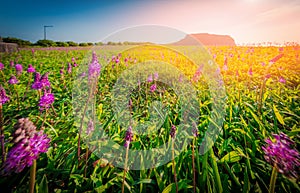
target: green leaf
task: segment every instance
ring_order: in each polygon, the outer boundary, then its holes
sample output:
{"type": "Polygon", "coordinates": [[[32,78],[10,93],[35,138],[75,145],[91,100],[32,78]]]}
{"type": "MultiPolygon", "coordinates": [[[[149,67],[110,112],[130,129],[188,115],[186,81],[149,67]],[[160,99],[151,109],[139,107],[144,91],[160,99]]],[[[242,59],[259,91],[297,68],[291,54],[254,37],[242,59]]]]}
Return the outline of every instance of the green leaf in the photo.
{"type": "Polygon", "coordinates": [[[222,158],[221,158],[219,162],[221,163],[224,162],[233,163],[239,161],[241,158],[240,154],[238,153],[240,152],[235,151],[231,151],[222,158]]]}
{"type": "Polygon", "coordinates": [[[273,109],[276,117],[279,122],[283,125],[284,125],[284,121],[281,115],[275,105],[274,103],[273,105],[273,109]]]}
{"type": "Polygon", "coordinates": [[[141,184],[141,183],[150,184],[155,184],[155,181],[152,179],[140,179],[136,181],[132,184],[134,185],[141,184]]]}
{"type": "Polygon", "coordinates": [[[39,192],[44,193],[48,193],[48,184],[46,175],[44,175],[40,183],[38,188],[39,192]]]}
{"type": "MultiPolygon", "coordinates": [[[[189,181],[190,180],[180,180],[178,183],[178,191],[182,189],[188,189],[193,187],[194,186],[188,185],[189,181]]],[[[168,185],[162,192],[163,193],[168,193],[173,192],[171,193],[175,192],[174,193],[176,192],[176,184],[174,183],[172,183],[168,185]]]]}

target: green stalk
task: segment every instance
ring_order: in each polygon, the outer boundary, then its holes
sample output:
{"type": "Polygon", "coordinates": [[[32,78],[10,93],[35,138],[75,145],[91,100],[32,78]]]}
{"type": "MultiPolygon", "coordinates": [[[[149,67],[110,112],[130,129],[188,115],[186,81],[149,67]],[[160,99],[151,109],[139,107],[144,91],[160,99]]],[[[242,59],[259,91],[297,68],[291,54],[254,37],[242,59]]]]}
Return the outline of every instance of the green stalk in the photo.
{"type": "Polygon", "coordinates": [[[268,192],[270,193],[274,193],[275,191],[275,186],[278,172],[276,167],[274,166],[273,165],[273,169],[272,171],[270,183],[269,190],[268,192]]]}
{"type": "Polygon", "coordinates": [[[34,159],[33,164],[30,169],[30,180],[29,193],[34,193],[35,182],[36,174],[36,159],[35,161],[34,159]]]}
{"type": "Polygon", "coordinates": [[[258,106],[259,104],[258,111],[261,115],[262,102],[264,91],[265,86],[266,82],[264,79],[263,82],[261,85],[259,98],[259,102],[258,106]]]}
{"type": "Polygon", "coordinates": [[[218,170],[216,159],[212,148],[209,150],[210,152],[212,162],[213,172],[215,177],[215,181],[217,185],[217,189],[218,193],[222,193],[223,191],[223,190],[220,177],[218,170]]]}
{"type": "Polygon", "coordinates": [[[127,169],[128,155],[129,147],[129,143],[128,146],[126,148],[126,153],[125,157],[124,170],[123,174],[122,187],[122,193],[124,193],[125,183],[125,178],[127,169]]]}
{"type": "Polygon", "coordinates": [[[4,134],[3,121],[2,106],[1,102],[0,105],[0,132],[1,144],[2,160],[2,166],[5,160],[5,151],[4,138],[4,134]]]}
{"type": "Polygon", "coordinates": [[[91,98],[93,92],[94,86],[94,84],[92,84],[92,87],[90,89],[87,101],[86,100],[85,106],[83,112],[83,116],[82,114],[81,121],[79,131],[79,133],[77,145],[77,151],[78,161],[80,161],[80,145],[81,135],[83,123],[85,115],[87,110],[88,104],[91,98]]]}
{"type": "Polygon", "coordinates": [[[30,73],[29,76],[28,80],[29,78],[28,83],[26,89],[23,96],[22,101],[24,101],[26,96],[31,83],[32,73],[30,73]]]}
{"type": "Polygon", "coordinates": [[[20,104],[19,97],[15,84],[14,85],[13,84],[14,88],[16,94],[18,107],[18,110],[20,110],[20,104]]]}
{"type": "Polygon", "coordinates": [[[194,193],[196,193],[196,175],[195,162],[194,147],[194,145],[196,137],[195,136],[192,142],[192,161],[193,175],[193,187],[194,193]]]}
{"type": "MultiPolygon", "coordinates": [[[[202,174],[200,183],[201,187],[201,189],[205,189],[205,186],[207,178],[207,173],[208,169],[207,168],[208,152],[207,152],[203,155],[202,168],[202,174]]],[[[199,172],[200,174],[200,171],[199,172]]]]}
{"type": "Polygon", "coordinates": [[[172,162],[174,174],[174,179],[176,187],[176,193],[178,193],[178,185],[177,180],[176,169],[175,161],[175,157],[174,153],[175,155],[174,148],[174,140],[172,137],[172,162]]]}

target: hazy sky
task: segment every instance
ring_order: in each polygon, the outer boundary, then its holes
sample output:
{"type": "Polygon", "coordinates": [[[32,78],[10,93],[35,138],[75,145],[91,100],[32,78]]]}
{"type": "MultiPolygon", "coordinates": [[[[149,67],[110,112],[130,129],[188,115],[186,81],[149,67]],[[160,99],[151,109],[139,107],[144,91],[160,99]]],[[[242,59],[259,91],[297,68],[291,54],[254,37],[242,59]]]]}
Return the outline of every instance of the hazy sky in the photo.
{"type": "Polygon", "coordinates": [[[43,38],[43,25],[52,25],[55,27],[47,29],[47,38],[56,41],[97,42],[102,40],[110,34],[116,31],[133,26],[146,25],[162,25],[177,29],[186,33],[209,33],[229,35],[233,37],[238,44],[245,43],[253,43],[271,41],[275,41],[281,43],[285,41],[296,41],[300,44],[300,0],[125,0],[121,1],[109,0],[105,1],[95,0],[26,0],[9,0],[5,1],[1,1],[0,22],[0,36],[5,37],[10,36],[25,39],[34,42],[43,38]]]}

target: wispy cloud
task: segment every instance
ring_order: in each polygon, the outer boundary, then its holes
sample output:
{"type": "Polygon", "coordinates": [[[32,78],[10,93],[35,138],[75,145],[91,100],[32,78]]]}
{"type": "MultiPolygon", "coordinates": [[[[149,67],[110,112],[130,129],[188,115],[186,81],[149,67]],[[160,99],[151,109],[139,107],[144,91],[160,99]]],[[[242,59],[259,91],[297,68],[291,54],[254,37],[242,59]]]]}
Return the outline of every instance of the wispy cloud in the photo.
{"type": "Polygon", "coordinates": [[[291,18],[294,21],[300,22],[299,20],[295,20],[295,18],[300,18],[300,6],[299,1],[294,1],[294,2],[271,9],[268,10],[263,12],[256,15],[256,19],[255,23],[263,23],[268,22],[281,21],[290,22],[292,21],[291,18]]]}

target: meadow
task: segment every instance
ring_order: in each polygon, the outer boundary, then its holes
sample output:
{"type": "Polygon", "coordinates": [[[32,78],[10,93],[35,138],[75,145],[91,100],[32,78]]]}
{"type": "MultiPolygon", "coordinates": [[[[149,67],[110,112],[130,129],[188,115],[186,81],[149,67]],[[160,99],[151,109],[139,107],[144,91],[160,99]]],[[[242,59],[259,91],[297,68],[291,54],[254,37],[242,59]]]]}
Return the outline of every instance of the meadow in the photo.
{"type": "Polygon", "coordinates": [[[164,192],[300,192],[299,181],[300,167],[299,142],[300,122],[300,47],[296,45],[280,47],[272,46],[265,47],[261,46],[207,47],[207,54],[198,60],[204,60],[209,57],[217,66],[210,67],[198,65],[189,57],[188,52],[195,49],[191,46],[176,46],[164,47],[152,45],[138,46],[105,46],[87,49],[64,48],[24,49],[11,53],[0,53],[0,127],[1,133],[0,192],[164,192]],[[143,156],[145,160],[133,156],[132,150],[149,150],[163,146],[158,158],[143,156]],[[212,127],[216,128],[217,133],[204,151],[203,140],[212,127]],[[147,162],[151,163],[153,167],[137,168],[147,162]],[[112,146],[102,143],[108,137],[112,146]],[[172,68],[165,67],[164,64],[171,64],[172,68]]]}

